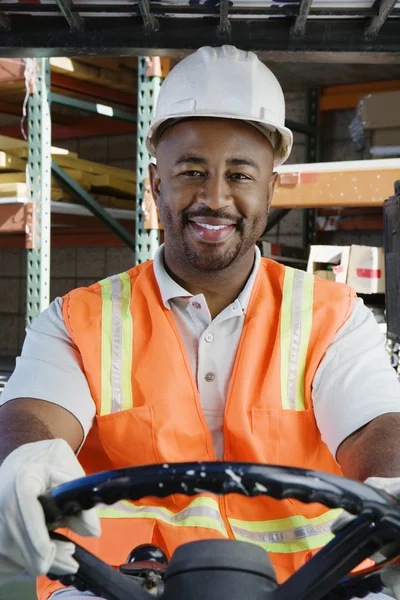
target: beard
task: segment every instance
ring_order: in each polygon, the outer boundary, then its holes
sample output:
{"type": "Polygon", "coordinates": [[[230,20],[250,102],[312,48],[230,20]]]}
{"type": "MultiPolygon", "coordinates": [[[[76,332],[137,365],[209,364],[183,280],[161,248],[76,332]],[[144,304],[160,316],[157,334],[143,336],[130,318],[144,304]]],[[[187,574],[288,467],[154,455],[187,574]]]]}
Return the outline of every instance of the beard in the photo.
{"type": "Polygon", "coordinates": [[[194,209],[188,209],[182,213],[173,213],[170,208],[160,201],[159,210],[160,219],[164,227],[166,244],[176,260],[185,263],[197,271],[213,273],[224,270],[230,266],[253,246],[265,228],[267,218],[255,220],[250,227],[243,217],[224,209],[214,211],[205,205],[201,205],[194,209]],[[188,229],[190,220],[195,217],[210,217],[231,220],[236,224],[236,231],[234,235],[234,242],[230,244],[205,244],[197,248],[193,245],[188,229]]]}
{"type": "Polygon", "coordinates": [[[203,252],[197,252],[183,235],[182,240],[182,246],[185,258],[192,266],[198,270],[205,272],[214,272],[223,270],[230,266],[240,254],[241,248],[241,243],[239,242],[227,251],[222,252],[218,248],[210,247],[205,248],[203,252]]]}

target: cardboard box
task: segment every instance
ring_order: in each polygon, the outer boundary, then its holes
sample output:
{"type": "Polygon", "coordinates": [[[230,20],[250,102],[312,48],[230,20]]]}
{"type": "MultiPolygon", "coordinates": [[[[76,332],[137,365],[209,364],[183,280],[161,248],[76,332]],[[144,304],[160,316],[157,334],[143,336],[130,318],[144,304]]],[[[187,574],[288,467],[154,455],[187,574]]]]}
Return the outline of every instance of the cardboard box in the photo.
{"type": "Polygon", "coordinates": [[[376,129],[372,131],[371,142],[371,146],[400,146],[400,127],[393,128],[376,129]]]}
{"type": "Polygon", "coordinates": [[[315,275],[323,279],[332,281],[336,281],[336,276],[334,272],[329,270],[316,270],[318,271],[314,271],[314,275],[315,275]]]}
{"type": "Polygon", "coordinates": [[[370,153],[372,157],[377,158],[396,157],[400,156],[400,128],[398,127],[391,128],[393,129],[388,128],[372,130],[371,135],[370,153]]]}
{"type": "Polygon", "coordinates": [[[359,294],[378,294],[385,293],[385,265],[384,248],[378,247],[353,245],[349,246],[311,246],[307,270],[322,278],[350,285],[359,294]]]}
{"type": "Polygon", "coordinates": [[[384,249],[379,247],[363,246],[352,245],[351,248],[348,267],[347,282],[357,293],[368,294],[385,293],[385,270],[384,249]]]}
{"type": "Polygon", "coordinates": [[[364,129],[369,130],[396,127],[400,127],[400,91],[391,91],[367,95],[360,100],[357,109],[357,113],[364,129]]]}
{"type": "Polygon", "coordinates": [[[325,279],[332,280],[341,283],[346,283],[350,251],[350,246],[331,246],[317,245],[310,247],[310,253],[308,262],[307,271],[325,279]]]}

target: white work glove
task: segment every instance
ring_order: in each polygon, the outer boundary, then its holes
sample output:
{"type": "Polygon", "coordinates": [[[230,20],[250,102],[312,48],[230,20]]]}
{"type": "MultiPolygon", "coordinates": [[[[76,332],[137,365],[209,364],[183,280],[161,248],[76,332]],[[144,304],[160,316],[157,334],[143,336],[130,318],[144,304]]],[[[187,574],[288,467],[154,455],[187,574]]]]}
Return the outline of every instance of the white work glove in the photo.
{"type": "MultiPolygon", "coordinates": [[[[400,500],[400,477],[391,478],[375,477],[367,478],[364,483],[369,486],[384,491],[400,500]]],[[[400,564],[395,564],[387,567],[380,573],[381,579],[384,585],[388,587],[392,592],[396,600],[400,600],[400,564]]],[[[332,531],[339,531],[354,519],[357,518],[345,511],[335,520],[332,527],[332,531]]],[[[386,557],[379,553],[376,557],[371,557],[377,561],[380,561],[386,557]]]]}
{"type": "MultiPolygon", "coordinates": [[[[38,498],[42,494],[62,484],[86,475],[70,446],[63,439],[53,439],[26,444],[13,451],[0,466],[0,585],[24,572],[34,577],[52,572],[59,575],[76,573],[79,565],[72,557],[75,544],[51,540],[45,522],[44,512],[38,498]]],[[[65,518],[62,525],[83,536],[100,536],[100,523],[96,511],[92,509],[75,516],[65,518]]]]}

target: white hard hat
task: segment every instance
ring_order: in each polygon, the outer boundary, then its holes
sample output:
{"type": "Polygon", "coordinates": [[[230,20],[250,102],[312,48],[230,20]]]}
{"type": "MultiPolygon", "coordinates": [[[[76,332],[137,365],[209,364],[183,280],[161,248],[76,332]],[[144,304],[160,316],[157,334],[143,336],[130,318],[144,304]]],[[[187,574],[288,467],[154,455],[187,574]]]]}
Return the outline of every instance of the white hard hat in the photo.
{"type": "Polygon", "coordinates": [[[274,149],[274,167],[279,166],[287,160],[293,144],[293,134],[285,125],[285,102],[281,87],[275,76],[258,58],[254,53],[242,51],[233,46],[226,45],[218,48],[203,47],[185,58],[172,69],[161,86],[155,112],[146,141],[146,147],[151,155],[155,157],[157,144],[163,132],[171,125],[179,120],[196,117],[214,117],[243,120],[253,125],[263,133],[271,143],[274,149]]]}

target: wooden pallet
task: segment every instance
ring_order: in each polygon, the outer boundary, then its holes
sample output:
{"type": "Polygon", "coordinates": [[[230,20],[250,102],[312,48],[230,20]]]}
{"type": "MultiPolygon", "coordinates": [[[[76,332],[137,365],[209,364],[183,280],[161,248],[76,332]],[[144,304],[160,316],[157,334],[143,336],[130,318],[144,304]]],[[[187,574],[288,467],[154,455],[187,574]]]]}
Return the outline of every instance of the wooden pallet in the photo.
{"type": "MultiPolygon", "coordinates": [[[[135,174],[131,171],[80,159],[74,156],[53,154],[53,158],[75,182],[104,206],[134,210],[135,206],[135,195],[136,189],[135,174]]],[[[22,146],[15,148],[11,148],[8,152],[0,151],[0,197],[27,197],[26,176],[26,168],[27,148],[22,146]]],[[[65,190],[61,189],[59,182],[52,177],[52,201],[76,202],[65,190]]]]}
{"type": "Polygon", "coordinates": [[[27,198],[27,186],[25,182],[21,183],[16,182],[14,183],[0,183],[0,198],[27,198]]]}
{"type": "MultiPolygon", "coordinates": [[[[25,181],[8,183],[4,183],[1,178],[3,174],[0,177],[0,199],[11,198],[26,199],[28,196],[28,189],[25,181]]],[[[135,210],[135,199],[129,198],[120,198],[113,196],[94,194],[91,197],[103,206],[127,210],[135,210]]],[[[55,185],[52,185],[51,194],[51,200],[54,202],[73,203],[71,197],[66,194],[65,191],[55,185]]],[[[12,173],[14,177],[20,174],[12,173]]]]}
{"type": "MultiPolygon", "coordinates": [[[[10,198],[28,199],[28,190],[27,186],[25,182],[16,182],[12,183],[0,183],[0,199],[10,198]]],[[[65,192],[56,186],[52,186],[51,193],[51,201],[62,201],[63,197],[65,197],[65,192]]],[[[72,200],[69,198],[69,203],[72,200]]]]}
{"type": "Polygon", "coordinates": [[[3,184],[22,184],[26,182],[26,176],[25,172],[9,172],[5,173],[0,173],[0,185],[3,184]]]}
{"type": "MultiPolygon", "coordinates": [[[[2,135],[0,135],[0,150],[26,159],[28,155],[28,143],[27,141],[2,135]]],[[[78,154],[65,149],[52,146],[51,151],[53,155],[64,155],[69,158],[78,158],[78,154]]]]}
{"type": "Polygon", "coordinates": [[[120,70],[113,70],[92,64],[82,63],[70,58],[62,57],[54,57],[50,59],[51,71],[71,77],[115,89],[132,91],[137,88],[137,78],[134,72],[128,69],[120,70]]]}
{"type": "MultiPolygon", "coordinates": [[[[78,155],[74,153],[70,153],[65,155],[52,152],[52,157],[55,162],[64,169],[73,169],[99,175],[107,174],[129,182],[136,183],[136,172],[104,164],[78,158],[78,155]]],[[[9,148],[8,153],[13,154],[21,158],[27,159],[28,153],[27,148],[20,148],[9,148]]]]}
{"type": "Polygon", "coordinates": [[[0,172],[15,171],[25,171],[26,163],[25,161],[11,154],[9,154],[3,151],[0,151],[0,172]]]}

